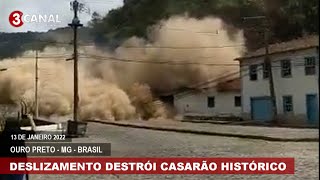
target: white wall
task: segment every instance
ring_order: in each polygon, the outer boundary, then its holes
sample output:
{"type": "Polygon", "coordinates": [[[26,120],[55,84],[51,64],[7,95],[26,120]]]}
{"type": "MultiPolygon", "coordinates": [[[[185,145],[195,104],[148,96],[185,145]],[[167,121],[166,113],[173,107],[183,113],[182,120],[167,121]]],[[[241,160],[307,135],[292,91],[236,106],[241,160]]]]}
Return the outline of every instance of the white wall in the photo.
{"type": "MultiPolygon", "coordinates": [[[[303,50],[272,55],[270,57],[273,62],[272,64],[275,93],[277,101],[277,107],[278,113],[283,115],[283,104],[282,100],[283,96],[290,95],[293,97],[293,116],[297,116],[305,118],[306,114],[306,94],[318,94],[318,78],[319,70],[318,72],[319,57],[316,48],[311,49],[303,50]],[[304,58],[310,56],[316,56],[316,75],[307,76],[305,75],[304,58]],[[291,60],[292,70],[292,77],[288,78],[283,78],[281,75],[281,67],[280,60],[287,58],[291,60]]],[[[269,79],[263,79],[263,75],[262,66],[258,66],[258,81],[250,81],[249,71],[247,65],[251,63],[257,64],[256,63],[260,64],[264,61],[263,56],[259,58],[251,59],[241,62],[242,76],[241,74],[242,80],[241,78],[242,92],[243,112],[246,117],[251,117],[247,115],[251,113],[250,97],[270,96],[269,85],[269,79]]]]}
{"type": "Polygon", "coordinates": [[[186,94],[180,94],[175,96],[174,99],[174,104],[176,109],[180,115],[209,116],[216,116],[220,114],[227,114],[235,116],[240,116],[241,114],[241,107],[235,107],[235,96],[240,96],[240,91],[239,93],[235,92],[217,92],[214,90],[208,90],[210,91],[201,92],[186,94]],[[215,98],[215,107],[213,108],[208,108],[208,105],[207,98],[212,96],[216,97],[215,98]],[[187,108],[187,105],[189,105],[189,108],[187,108]]]}

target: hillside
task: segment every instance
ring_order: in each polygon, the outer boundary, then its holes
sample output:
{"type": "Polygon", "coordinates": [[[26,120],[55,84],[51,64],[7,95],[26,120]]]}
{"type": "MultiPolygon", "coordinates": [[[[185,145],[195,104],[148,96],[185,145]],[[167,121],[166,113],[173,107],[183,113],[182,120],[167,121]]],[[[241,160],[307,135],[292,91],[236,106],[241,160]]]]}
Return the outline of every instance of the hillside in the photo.
{"type": "MultiPolygon", "coordinates": [[[[71,42],[73,37],[73,30],[67,27],[65,28],[60,28],[43,33],[44,32],[36,32],[14,33],[0,33],[0,59],[9,58],[13,58],[21,55],[24,51],[29,50],[43,50],[46,46],[51,45],[57,45],[56,42],[71,42]]],[[[92,35],[91,37],[89,28],[80,28],[79,33],[80,37],[79,42],[92,42],[93,40],[92,35]]]]}
{"type": "Polygon", "coordinates": [[[147,37],[147,27],[156,23],[162,19],[166,19],[174,15],[181,15],[186,13],[192,17],[201,18],[209,16],[214,16],[222,18],[226,22],[231,25],[244,30],[249,49],[255,49],[262,46],[263,35],[261,27],[262,21],[244,21],[242,17],[265,15],[270,18],[270,27],[273,37],[272,42],[284,41],[301,36],[305,33],[319,33],[318,23],[319,19],[318,14],[318,0],[228,0],[126,0],[124,6],[118,9],[112,10],[107,16],[102,18],[96,17],[93,22],[93,31],[98,43],[102,42],[112,46],[119,44],[125,39],[132,36],[147,37]]]}
{"type": "MultiPolygon", "coordinates": [[[[124,0],[124,6],[110,11],[105,17],[101,17],[98,13],[93,13],[92,20],[89,26],[80,30],[80,41],[85,42],[95,42],[98,46],[117,47],[126,39],[133,36],[147,38],[148,27],[155,24],[163,19],[167,19],[174,15],[182,15],[187,14],[192,17],[201,18],[212,16],[220,17],[232,27],[243,29],[246,40],[246,44],[249,49],[256,49],[263,46],[263,31],[261,24],[264,22],[260,20],[254,21],[244,21],[242,17],[265,15],[270,18],[270,29],[272,33],[272,42],[277,42],[286,41],[307,34],[319,34],[318,0],[219,0],[124,0]]],[[[36,48],[42,50],[48,43],[45,42],[60,41],[67,42],[72,40],[72,30],[69,28],[61,28],[44,33],[31,32],[23,33],[0,33],[0,59],[17,56],[27,50],[36,48]],[[39,43],[39,39],[44,42],[39,43]]],[[[231,27],[230,35],[234,34],[231,27]]]]}

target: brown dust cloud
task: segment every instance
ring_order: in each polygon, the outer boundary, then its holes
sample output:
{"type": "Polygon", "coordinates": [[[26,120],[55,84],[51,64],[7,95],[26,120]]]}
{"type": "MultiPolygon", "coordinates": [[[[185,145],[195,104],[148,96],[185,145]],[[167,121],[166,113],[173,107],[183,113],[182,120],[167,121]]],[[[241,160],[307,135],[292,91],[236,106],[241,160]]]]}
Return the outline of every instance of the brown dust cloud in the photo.
{"type": "MultiPolygon", "coordinates": [[[[156,119],[167,118],[167,110],[162,102],[156,97],[161,93],[169,93],[181,88],[189,87],[208,80],[237,70],[238,66],[202,65],[198,64],[235,64],[234,59],[244,53],[244,41],[242,31],[233,30],[231,37],[227,26],[219,19],[215,18],[195,19],[182,16],[169,18],[148,29],[149,42],[135,37],[129,39],[113,52],[99,50],[93,46],[80,47],[79,54],[79,83],[80,105],[80,119],[85,120],[89,119],[112,120],[137,119],[156,119]]],[[[64,60],[73,53],[71,47],[49,47],[39,54],[39,107],[40,115],[45,117],[60,116],[71,116],[73,111],[73,62],[64,60]]],[[[0,104],[26,102],[31,110],[34,106],[35,76],[35,67],[34,52],[26,52],[22,57],[14,59],[7,59],[0,62],[0,67],[9,69],[0,73],[0,104]]]]}

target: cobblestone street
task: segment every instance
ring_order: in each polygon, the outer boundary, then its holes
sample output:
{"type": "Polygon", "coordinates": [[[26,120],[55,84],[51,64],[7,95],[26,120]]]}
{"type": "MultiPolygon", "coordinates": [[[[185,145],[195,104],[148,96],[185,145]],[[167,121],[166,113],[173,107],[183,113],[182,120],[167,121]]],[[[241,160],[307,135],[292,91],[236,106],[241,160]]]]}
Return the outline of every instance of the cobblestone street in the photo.
{"type": "MultiPolygon", "coordinates": [[[[201,134],[213,133],[213,135],[220,135],[224,134],[225,136],[232,135],[231,137],[239,137],[239,136],[256,139],[255,137],[261,137],[259,139],[265,137],[273,139],[288,139],[291,141],[295,139],[312,139],[316,142],[320,141],[319,140],[319,129],[303,128],[293,128],[273,127],[251,126],[231,125],[227,125],[204,123],[195,123],[183,122],[176,120],[162,120],[151,120],[147,121],[141,120],[115,121],[98,120],[92,122],[100,122],[108,124],[115,125],[134,127],[139,127],[143,128],[150,129],[171,130],[181,132],[181,130],[184,132],[188,131],[197,132],[201,134]]],[[[300,141],[305,142],[306,140],[300,141]]]]}
{"type": "Polygon", "coordinates": [[[127,180],[140,179],[223,179],[229,180],[232,179],[297,179],[319,179],[319,146],[317,142],[301,142],[297,143],[293,142],[270,142],[266,141],[212,136],[186,134],[182,133],[167,132],[130,128],[121,127],[92,123],[88,125],[88,133],[89,137],[74,140],[74,142],[108,142],[112,144],[112,156],[115,157],[294,157],[296,160],[296,175],[252,175],[248,176],[244,175],[216,175],[212,176],[206,175],[132,175],[40,175],[32,175],[30,180],[43,180],[60,179],[64,180],[89,179],[123,179],[127,180]]]}

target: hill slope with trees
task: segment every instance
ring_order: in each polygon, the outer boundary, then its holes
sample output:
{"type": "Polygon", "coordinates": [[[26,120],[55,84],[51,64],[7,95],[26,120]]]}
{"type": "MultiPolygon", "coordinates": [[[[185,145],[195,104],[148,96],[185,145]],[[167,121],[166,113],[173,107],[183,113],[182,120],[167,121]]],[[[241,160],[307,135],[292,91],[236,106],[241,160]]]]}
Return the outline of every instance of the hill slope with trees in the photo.
{"type": "MultiPolygon", "coordinates": [[[[147,33],[148,27],[155,24],[163,19],[167,19],[174,15],[183,15],[187,13],[190,17],[200,18],[199,19],[209,16],[214,16],[222,18],[225,22],[233,26],[244,30],[244,34],[247,40],[246,44],[249,49],[255,49],[263,46],[262,21],[250,22],[244,21],[242,17],[266,15],[270,20],[270,27],[272,34],[272,43],[285,41],[302,36],[304,34],[319,34],[319,30],[318,23],[319,19],[318,12],[318,0],[124,0],[124,6],[110,11],[105,17],[101,17],[98,13],[93,13],[92,19],[88,28],[83,28],[80,32],[80,40],[86,42],[95,42],[97,45],[111,47],[113,48],[119,46],[123,41],[132,36],[147,38],[147,33]]],[[[0,33],[0,59],[10,57],[14,57],[22,54],[25,50],[34,49],[42,49],[50,43],[42,43],[36,47],[31,45],[35,44],[41,39],[45,41],[60,41],[57,39],[62,39],[66,41],[72,41],[72,30],[66,27],[44,33],[29,32],[25,33],[0,33]]]]}
{"type": "Polygon", "coordinates": [[[108,15],[102,18],[95,14],[92,22],[93,32],[97,43],[106,43],[112,46],[117,46],[125,39],[132,36],[146,37],[148,26],[156,24],[159,20],[166,19],[174,15],[182,15],[186,13],[190,16],[200,19],[207,16],[214,16],[222,18],[226,22],[240,29],[244,29],[245,35],[249,49],[254,49],[263,45],[256,42],[263,42],[262,29],[252,28],[261,26],[262,21],[250,22],[244,21],[242,17],[266,15],[270,20],[270,27],[273,37],[272,42],[284,41],[301,36],[306,33],[317,34],[319,33],[318,23],[319,19],[318,14],[318,0],[227,0],[125,0],[123,7],[110,11],[108,15]]]}

